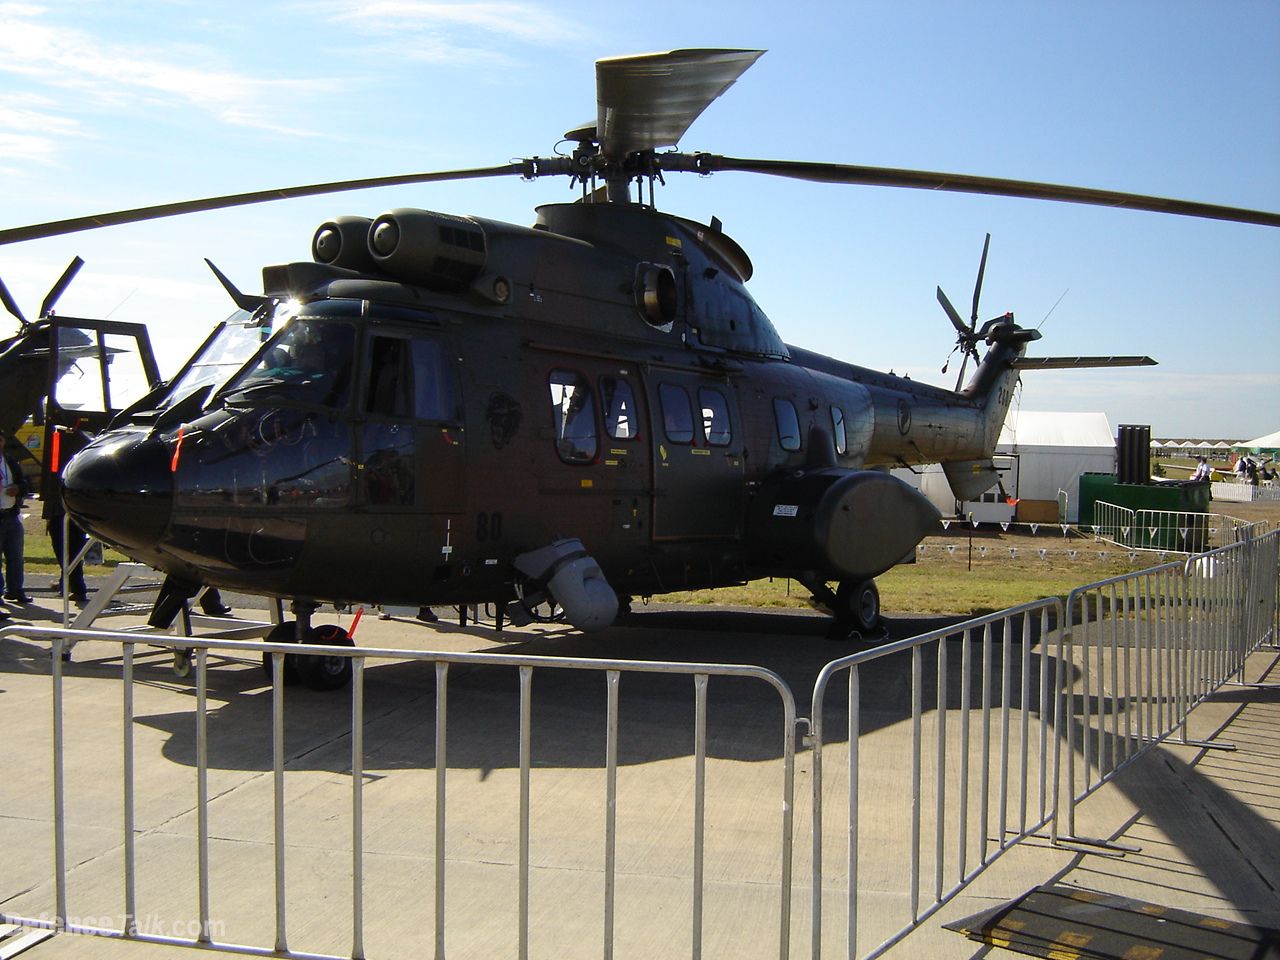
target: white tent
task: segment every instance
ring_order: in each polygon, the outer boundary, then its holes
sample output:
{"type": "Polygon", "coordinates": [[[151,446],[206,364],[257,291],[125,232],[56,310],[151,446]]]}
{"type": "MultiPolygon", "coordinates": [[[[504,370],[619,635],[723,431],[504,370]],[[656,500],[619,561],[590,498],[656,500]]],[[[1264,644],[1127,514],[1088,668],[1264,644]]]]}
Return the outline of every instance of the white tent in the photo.
{"type": "MultiPolygon", "coordinates": [[[[1079,478],[1085,472],[1115,474],[1116,464],[1116,441],[1105,413],[1021,411],[1011,411],[1001,432],[994,459],[1005,493],[1019,502],[1015,505],[1008,504],[995,486],[978,501],[959,505],[960,515],[986,522],[1025,520],[1056,523],[1059,519],[1060,491],[1065,493],[1065,522],[1077,522],[1079,478]]],[[[956,513],[956,502],[940,469],[930,468],[911,479],[947,517],[956,513]]]]}
{"type": "Polygon", "coordinates": [[[1280,430],[1267,435],[1235,444],[1234,449],[1244,451],[1273,454],[1280,453],[1280,430]]]}

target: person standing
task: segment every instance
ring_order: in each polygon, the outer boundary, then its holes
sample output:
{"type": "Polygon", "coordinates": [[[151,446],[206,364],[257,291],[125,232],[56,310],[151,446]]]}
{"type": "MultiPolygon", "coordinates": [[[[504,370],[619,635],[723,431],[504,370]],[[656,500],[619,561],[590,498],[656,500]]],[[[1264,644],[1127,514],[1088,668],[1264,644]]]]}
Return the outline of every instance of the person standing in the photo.
{"type": "Polygon", "coordinates": [[[29,493],[28,485],[15,457],[6,449],[7,437],[0,430],[0,552],[3,558],[3,572],[0,576],[0,590],[5,600],[14,603],[27,604],[33,601],[24,593],[24,542],[25,534],[21,514],[22,501],[29,493]]]}

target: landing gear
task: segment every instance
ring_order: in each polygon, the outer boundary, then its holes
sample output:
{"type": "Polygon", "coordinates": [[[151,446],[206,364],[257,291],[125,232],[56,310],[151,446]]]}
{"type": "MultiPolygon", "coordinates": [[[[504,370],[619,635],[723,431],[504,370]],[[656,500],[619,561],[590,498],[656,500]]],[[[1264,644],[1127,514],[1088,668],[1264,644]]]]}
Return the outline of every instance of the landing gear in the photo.
{"type": "MultiPolygon", "coordinates": [[[[311,689],[321,691],[335,690],[350,684],[353,671],[350,657],[299,654],[285,654],[283,680],[285,686],[301,683],[311,689]]],[[[335,623],[311,627],[311,616],[319,605],[308,601],[294,601],[290,609],[297,616],[297,621],[284,621],[276,625],[264,638],[269,643],[298,643],[328,646],[355,646],[347,632],[335,623]]],[[[264,672],[269,680],[273,677],[274,654],[264,652],[262,658],[264,672]]]]}
{"type": "Polygon", "coordinates": [[[799,581],[810,590],[816,602],[833,614],[834,622],[828,636],[835,640],[862,639],[872,639],[874,635],[883,634],[883,623],[878,590],[873,579],[858,581],[840,581],[835,591],[814,574],[799,581]]]}
{"type": "Polygon", "coordinates": [[[838,621],[865,636],[877,630],[882,623],[879,593],[873,579],[859,582],[842,581],[836,591],[834,613],[838,621]]]}
{"type": "MultiPolygon", "coordinates": [[[[285,654],[283,680],[286,686],[301,684],[313,690],[328,691],[339,689],[349,684],[352,676],[351,659],[347,657],[299,654],[285,654]]],[[[324,624],[305,630],[301,639],[302,644],[351,647],[355,644],[343,628],[335,624],[324,624]]],[[[268,643],[298,643],[298,624],[292,620],[276,625],[265,638],[268,643]]],[[[262,656],[263,670],[269,680],[273,677],[274,655],[264,652],[262,656]]]]}
{"type": "MultiPolygon", "coordinates": [[[[351,657],[299,654],[297,658],[297,671],[302,682],[310,689],[321,691],[331,691],[347,686],[351,681],[353,670],[351,657]]],[[[354,643],[343,628],[335,624],[325,624],[309,630],[302,641],[308,644],[353,647],[354,643]]]]}

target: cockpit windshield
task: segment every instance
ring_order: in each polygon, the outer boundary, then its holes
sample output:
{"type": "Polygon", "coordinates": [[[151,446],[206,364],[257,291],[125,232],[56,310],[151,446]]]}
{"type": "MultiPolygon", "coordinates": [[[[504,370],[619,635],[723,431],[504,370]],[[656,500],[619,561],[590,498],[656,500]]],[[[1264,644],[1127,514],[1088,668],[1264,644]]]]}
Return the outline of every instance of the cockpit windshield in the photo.
{"type": "Polygon", "coordinates": [[[227,319],[189,362],[186,368],[171,384],[161,405],[165,407],[174,405],[200,388],[217,385],[225,381],[259,349],[264,339],[270,335],[270,327],[253,322],[248,311],[239,310],[227,319]]]}
{"type": "Polygon", "coordinates": [[[253,360],[220,391],[220,397],[229,402],[251,398],[254,402],[275,400],[334,408],[346,407],[350,394],[356,337],[354,324],[329,318],[297,317],[271,338],[253,360]]]}

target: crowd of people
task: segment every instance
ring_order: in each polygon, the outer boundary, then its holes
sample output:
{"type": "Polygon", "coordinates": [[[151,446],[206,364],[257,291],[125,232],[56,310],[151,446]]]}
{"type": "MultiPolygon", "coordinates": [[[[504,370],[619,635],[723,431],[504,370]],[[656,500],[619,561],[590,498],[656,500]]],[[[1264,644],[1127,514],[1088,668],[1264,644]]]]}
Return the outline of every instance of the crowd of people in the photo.
{"type": "MultiPolygon", "coordinates": [[[[1239,482],[1256,486],[1273,483],[1278,476],[1274,458],[1258,459],[1253,455],[1246,453],[1237,460],[1232,470],[1239,482]]],[[[1209,481],[1213,479],[1214,470],[1204,456],[1196,456],[1196,465],[1190,479],[1194,481],[1209,481]]]]}
{"type": "Polygon", "coordinates": [[[1240,457],[1235,466],[1234,470],[1240,482],[1256,486],[1264,482],[1269,484],[1275,481],[1277,475],[1274,458],[1260,460],[1247,453],[1240,457]]]}

